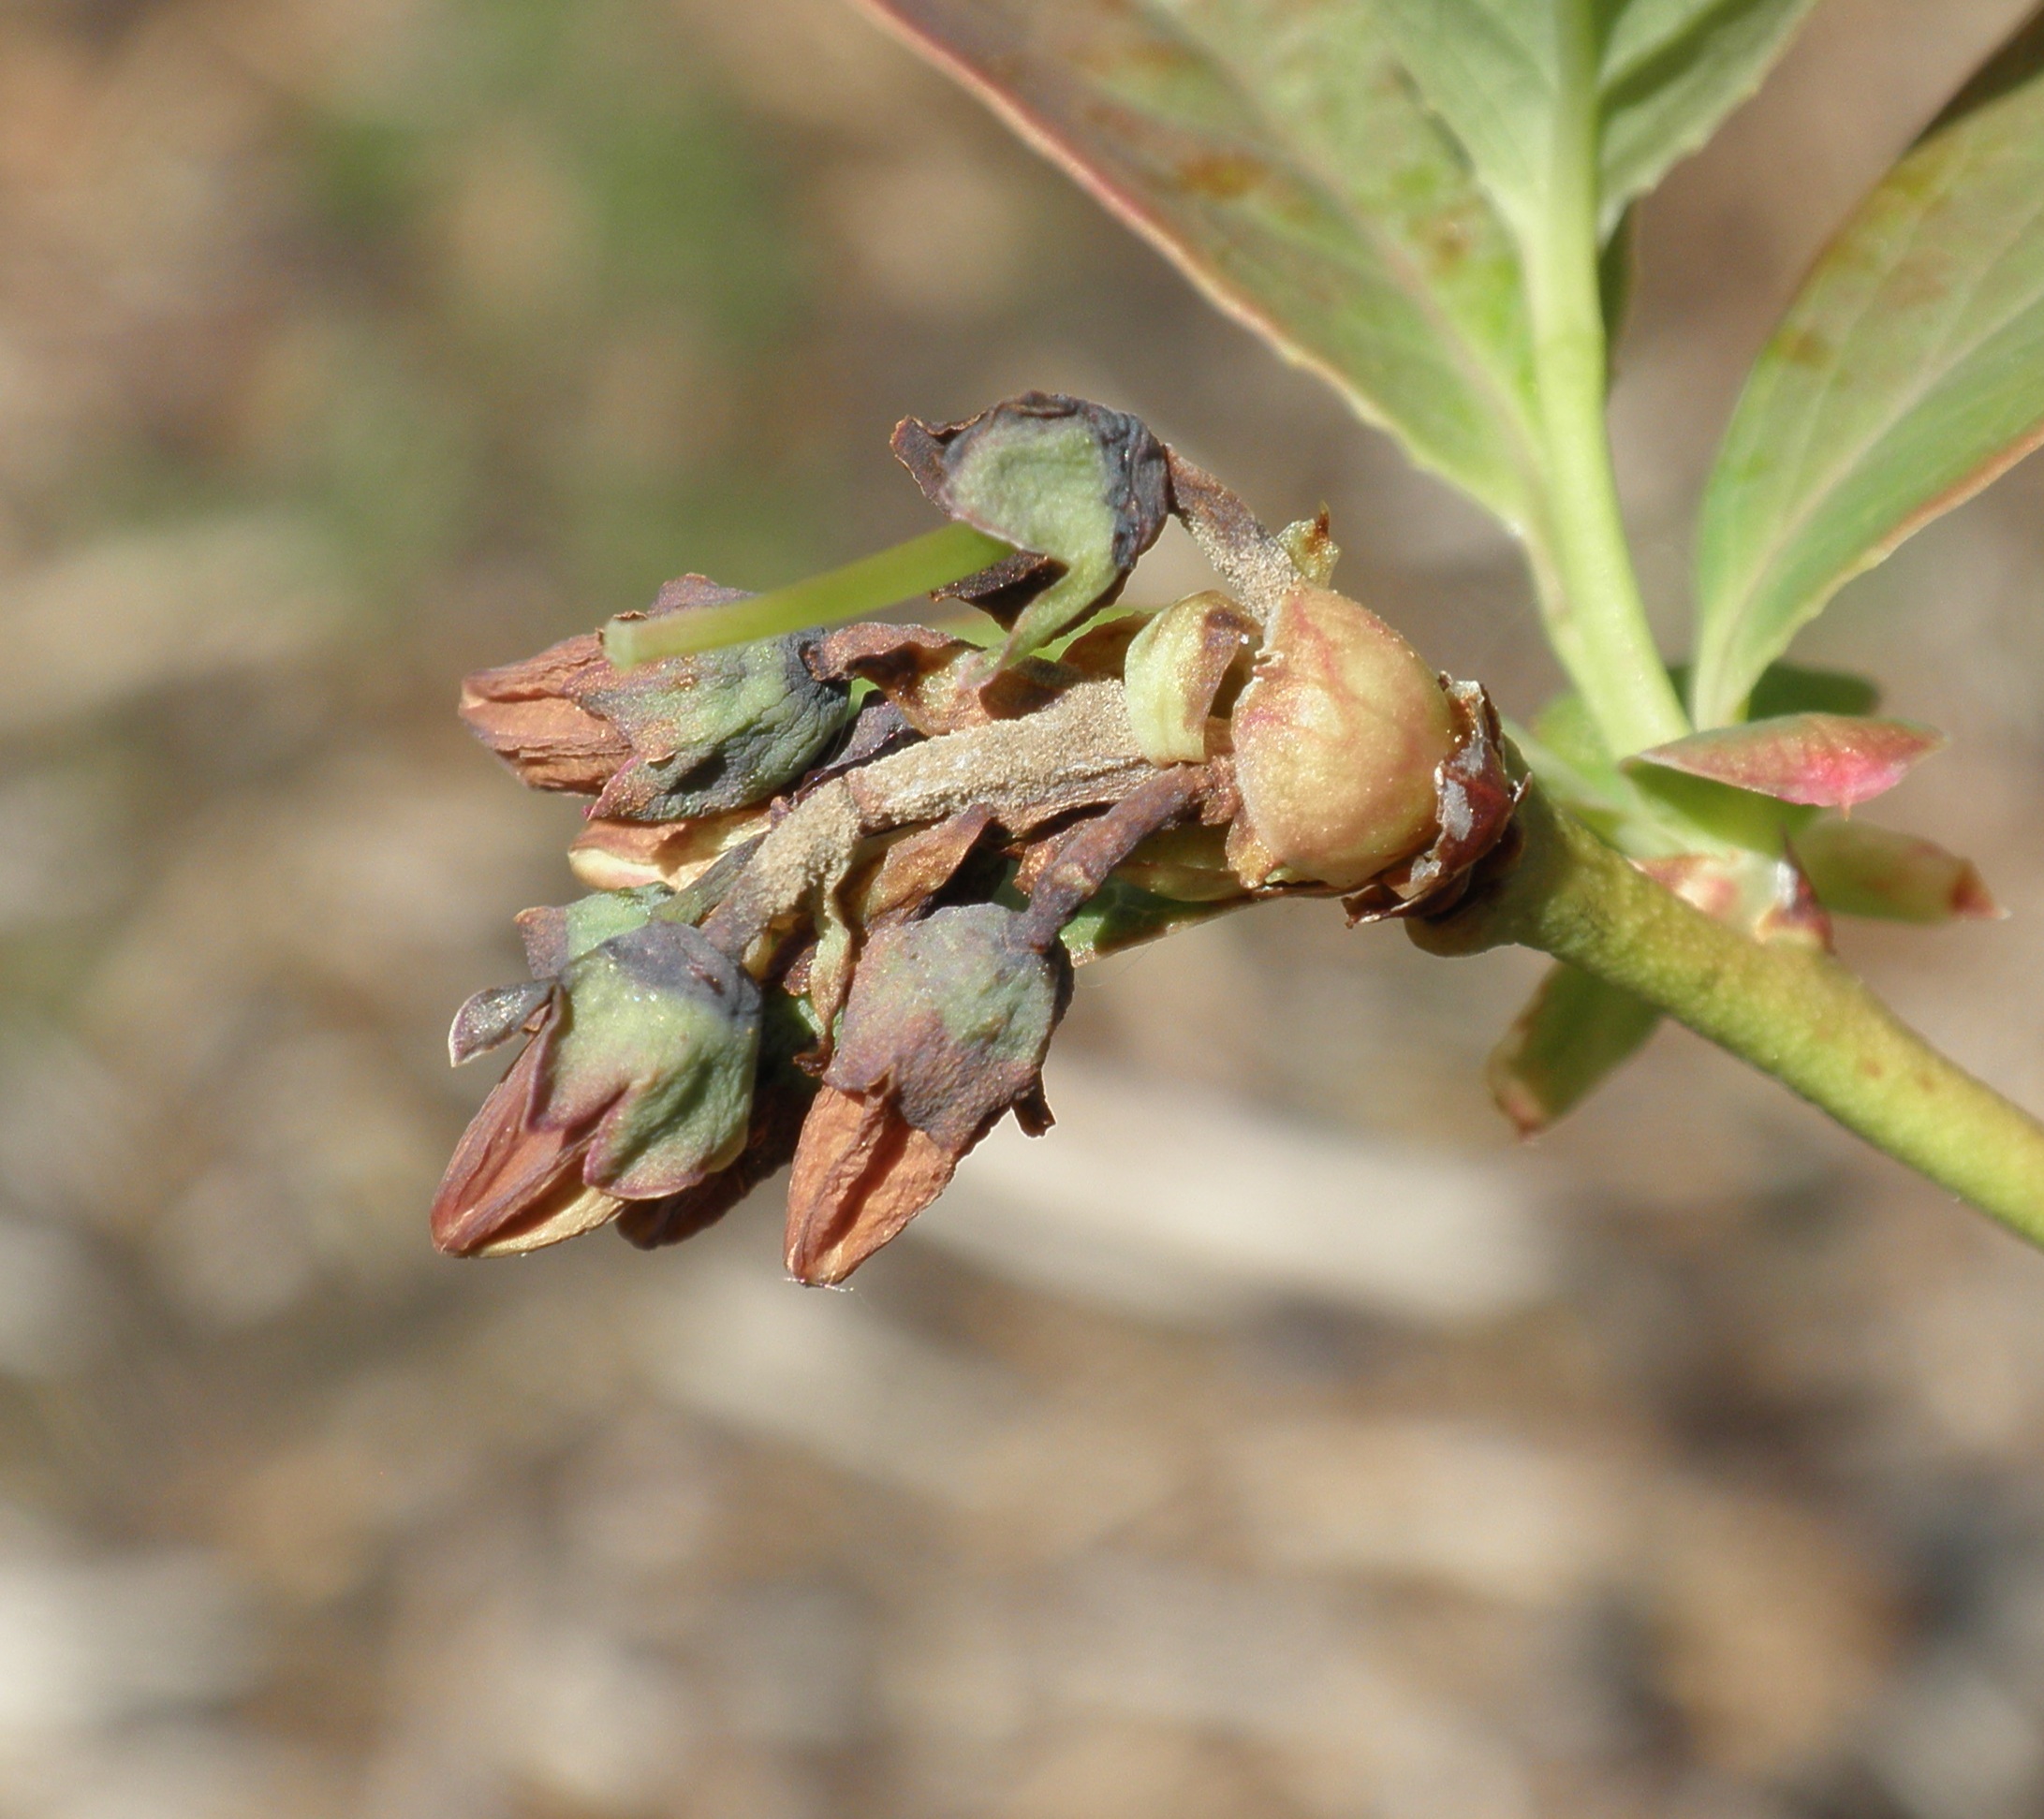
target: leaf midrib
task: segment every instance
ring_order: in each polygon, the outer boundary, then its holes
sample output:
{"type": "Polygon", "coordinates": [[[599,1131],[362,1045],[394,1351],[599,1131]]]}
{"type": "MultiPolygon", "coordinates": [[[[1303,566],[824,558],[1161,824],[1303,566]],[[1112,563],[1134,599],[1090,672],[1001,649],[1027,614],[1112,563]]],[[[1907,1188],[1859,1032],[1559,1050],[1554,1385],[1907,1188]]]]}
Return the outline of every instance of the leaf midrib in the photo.
{"type": "MultiPolygon", "coordinates": [[[[1387,267],[1402,280],[1402,288],[1435,328],[1453,357],[1453,363],[1493,405],[1508,432],[1514,468],[1523,481],[1526,506],[1537,512],[1540,498],[1540,472],[1528,425],[1512,395],[1425,282],[1402,242],[1351,204],[1320,163],[1273,123],[1266,108],[1235,75],[1214,44],[1182,22],[1160,14],[1152,0],[1139,0],[1139,14],[1161,34],[1195,53],[1263,131],[1266,142],[1278,149],[1291,173],[1318,195],[1359,238],[1375,249],[1387,267]]],[[[1533,535],[1535,527],[1528,524],[1522,534],[1533,535]]]]}

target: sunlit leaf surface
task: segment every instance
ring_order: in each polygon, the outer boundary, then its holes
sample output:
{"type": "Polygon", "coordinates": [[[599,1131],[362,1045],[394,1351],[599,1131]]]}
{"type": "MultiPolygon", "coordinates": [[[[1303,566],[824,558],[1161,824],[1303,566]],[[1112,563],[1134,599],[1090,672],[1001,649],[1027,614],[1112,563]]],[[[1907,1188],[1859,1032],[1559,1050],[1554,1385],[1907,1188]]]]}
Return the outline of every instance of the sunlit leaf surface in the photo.
{"type": "Polygon", "coordinates": [[[1848,579],[1878,563],[1921,525],[1970,496],[2044,440],[2044,80],[2032,58],[1991,66],[1996,73],[1919,144],[1872,193],[1824,256],[1757,365],[1734,415],[1707,490],[1698,537],[1699,621],[1694,707],[1700,725],[1736,719],[1756,677],[1848,579]]]}
{"type": "Polygon", "coordinates": [[[1485,183],[1522,237],[1543,235],[1550,209],[1567,202],[1552,187],[1568,168],[1571,144],[1581,142],[1595,157],[1600,232],[1610,234],[1628,202],[1654,185],[1674,161],[1701,145],[1728,111],[1753,91],[1809,7],[1810,0],[1623,0],[1599,6],[1589,0],[1382,0],[1392,40],[1429,99],[1466,147],[1485,183]]]}
{"type": "Polygon", "coordinates": [[[1508,237],[1449,138],[1419,102],[1388,49],[1373,6],[1334,0],[870,0],[871,7],[976,91],[1130,225],[1162,247],[1203,290],[1292,358],[1329,377],[1366,417],[1395,433],[1419,463],[1456,482],[1514,526],[1537,535],[1530,373],[1520,269],[1508,237]]]}

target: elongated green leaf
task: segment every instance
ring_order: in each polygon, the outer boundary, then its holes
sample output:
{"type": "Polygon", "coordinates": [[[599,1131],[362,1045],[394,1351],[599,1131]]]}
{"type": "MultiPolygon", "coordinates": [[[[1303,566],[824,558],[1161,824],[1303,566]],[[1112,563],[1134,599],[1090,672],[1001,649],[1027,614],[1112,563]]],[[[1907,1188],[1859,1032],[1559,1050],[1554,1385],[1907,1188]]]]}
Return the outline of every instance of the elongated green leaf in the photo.
{"type": "Polygon", "coordinates": [[[1699,612],[1694,704],[1699,726],[1737,719],[1756,677],[1847,579],[1878,563],[1925,522],[1963,502],[2044,440],[2044,79],[2032,67],[1935,126],[1867,198],[1824,256],[1757,365],[1735,412],[1705,494],[1698,540],[1699,612]]]}
{"type": "Polygon", "coordinates": [[[1812,0],[1381,0],[1393,42],[1431,102],[1466,148],[1482,180],[1525,245],[1544,238],[1552,211],[1577,202],[1553,189],[1577,170],[1594,178],[1600,236],[1609,237],[1630,201],[1654,184],[1673,162],[1700,145],[1730,109],[1751,93],[1808,9],[1812,0]]]}
{"type": "Polygon", "coordinates": [[[1509,239],[1447,133],[1416,99],[1386,44],[1372,0],[865,0],[870,8],[972,88],[1127,223],[1163,249],[1205,292],[1294,359],[1331,379],[1364,416],[1398,435],[1417,462],[1454,481],[1523,534],[1539,538],[1530,359],[1520,267],[1509,239]]]}
{"type": "Polygon", "coordinates": [[[1619,7],[1603,43],[1599,67],[1601,220],[1608,233],[1626,203],[1655,185],[1672,165],[1705,143],[1727,114],[1755,91],[1811,8],[1812,0],[1630,0],[1619,7]]]}

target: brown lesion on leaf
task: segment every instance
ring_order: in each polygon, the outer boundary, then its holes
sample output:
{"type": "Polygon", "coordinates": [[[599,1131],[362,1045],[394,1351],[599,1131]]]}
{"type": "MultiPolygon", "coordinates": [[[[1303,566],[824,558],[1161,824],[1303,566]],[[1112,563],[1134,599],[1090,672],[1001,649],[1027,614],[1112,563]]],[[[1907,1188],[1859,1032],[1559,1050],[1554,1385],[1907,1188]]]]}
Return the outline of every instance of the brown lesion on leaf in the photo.
{"type": "Polygon", "coordinates": [[[1235,202],[1261,187],[1271,172],[1266,160],[1242,153],[1215,150],[1180,159],[1171,171],[1171,183],[1181,193],[1215,202],[1235,202]]]}

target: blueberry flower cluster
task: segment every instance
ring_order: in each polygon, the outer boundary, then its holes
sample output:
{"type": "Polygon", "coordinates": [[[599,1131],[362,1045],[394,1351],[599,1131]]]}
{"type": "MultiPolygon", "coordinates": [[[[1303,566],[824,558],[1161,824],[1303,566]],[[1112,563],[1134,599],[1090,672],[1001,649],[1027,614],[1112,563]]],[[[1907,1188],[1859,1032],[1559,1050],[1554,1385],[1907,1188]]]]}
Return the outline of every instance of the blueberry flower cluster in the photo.
{"type": "MultiPolygon", "coordinates": [[[[641,1247],[685,1239],[788,1166],[787,1265],[803,1283],[838,1283],[944,1191],[962,1157],[1009,1112],[1033,1135],[1051,1126],[1040,1070],[1079,963],[1259,899],[1300,892],[1340,897],[1355,920],[1446,911],[1510,833],[1516,798],[1483,691],[1436,676],[1388,625],[1330,585],[1336,554],[1325,516],[1269,534],[1238,497],[1125,415],[1077,400],[1031,392],[956,426],[901,425],[894,448],[934,505],[1010,553],[937,591],[951,615],[984,614],[991,635],[881,622],[807,630],[618,668],[593,634],[468,680],[463,717],[530,785],[595,798],[569,860],[592,895],[521,917],[532,980],[478,993],[456,1016],[449,1050],[456,1063],[514,1040],[522,1046],[458,1146],[432,1210],[434,1242],[462,1256],[523,1252],[611,1223],[641,1247]],[[1158,610],[1114,605],[1136,563],[1175,514],[1198,540],[1220,585],[1158,610]]],[[[649,618],[724,610],[746,597],[691,575],[664,588],[649,618]]]]}

